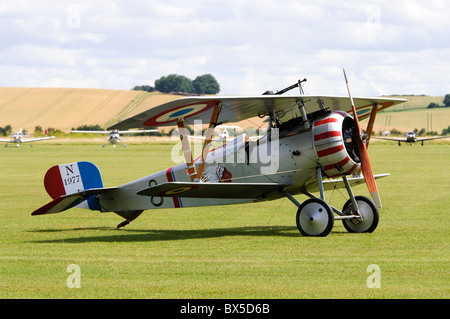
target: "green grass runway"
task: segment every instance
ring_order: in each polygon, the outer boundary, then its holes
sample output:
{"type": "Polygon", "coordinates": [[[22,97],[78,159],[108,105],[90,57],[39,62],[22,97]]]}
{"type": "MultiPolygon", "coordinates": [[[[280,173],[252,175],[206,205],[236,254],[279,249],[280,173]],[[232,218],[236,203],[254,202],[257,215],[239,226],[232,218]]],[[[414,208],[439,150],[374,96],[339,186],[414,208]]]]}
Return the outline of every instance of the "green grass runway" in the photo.
{"type": "MultiPolygon", "coordinates": [[[[106,187],[117,186],[171,166],[170,152],[173,145],[130,145],[126,148],[101,147],[97,145],[63,145],[38,143],[32,148],[25,145],[0,149],[2,163],[0,167],[0,298],[295,298],[450,298],[449,220],[450,200],[449,192],[450,172],[449,168],[450,144],[403,145],[375,143],[369,147],[374,174],[391,173],[390,177],[378,181],[382,204],[379,227],[371,234],[349,234],[340,221],[336,221],[332,232],[325,238],[303,238],[295,226],[296,207],[287,199],[244,205],[147,211],[123,229],[114,229],[123,219],[113,213],[101,214],[89,210],[75,209],[49,216],[30,216],[31,212],[50,200],[43,187],[44,173],[53,165],[85,160],[93,162],[99,167],[106,187]],[[66,270],[71,263],[80,266],[81,288],[68,288],[67,279],[72,273],[66,270]],[[369,288],[366,281],[372,273],[367,271],[368,265],[379,265],[381,288],[369,288]]],[[[340,209],[347,199],[345,190],[326,192],[326,199],[340,209]]],[[[362,185],[353,189],[355,195],[368,195],[366,187],[362,185]]],[[[306,197],[297,196],[302,202],[306,197]]]]}

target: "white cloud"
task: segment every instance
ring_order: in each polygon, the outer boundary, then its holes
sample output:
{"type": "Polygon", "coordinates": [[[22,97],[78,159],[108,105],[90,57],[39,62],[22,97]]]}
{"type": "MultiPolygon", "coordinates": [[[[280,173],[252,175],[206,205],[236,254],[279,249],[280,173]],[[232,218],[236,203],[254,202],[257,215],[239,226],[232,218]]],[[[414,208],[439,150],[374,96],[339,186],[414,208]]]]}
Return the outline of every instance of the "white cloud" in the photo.
{"type": "Polygon", "coordinates": [[[188,2],[179,0],[153,1],[43,1],[12,2],[0,4],[0,34],[3,40],[0,50],[0,69],[5,76],[0,79],[0,86],[71,86],[128,89],[138,84],[151,84],[161,76],[176,73],[192,78],[207,73],[213,74],[220,83],[223,94],[259,94],[268,89],[276,90],[292,84],[300,78],[309,78],[303,88],[310,94],[346,94],[342,76],[342,67],[347,69],[355,95],[371,95],[401,93],[441,95],[450,92],[449,77],[450,23],[446,16],[450,9],[448,1],[439,0],[360,1],[356,2],[323,0],[316,1],[232,0],[225,1],[207,0],[188,2]]]}

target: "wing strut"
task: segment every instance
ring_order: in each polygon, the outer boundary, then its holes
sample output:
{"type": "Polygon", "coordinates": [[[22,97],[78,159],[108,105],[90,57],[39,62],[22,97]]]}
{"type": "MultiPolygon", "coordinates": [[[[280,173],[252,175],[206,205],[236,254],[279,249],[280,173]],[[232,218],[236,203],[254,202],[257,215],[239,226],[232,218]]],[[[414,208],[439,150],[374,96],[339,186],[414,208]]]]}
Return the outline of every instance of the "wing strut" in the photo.
{"type": "Polygon", "coordinates": [[[214,106],[214,107],[209,125],[209,126],[206,132],[206,136],[204,141],[203,146],[201,157],[201,162],[200,162],[196,176],[196,179],[201,180],[204,168],[209,150],[212,140],[212,138],[215,125],[216,127],[218,117],[221,109],[221,104],[219,103],[214,106]]]}
{"type": "Polygon", "coordinates": [[[373,129],[373,127],[375,120],[378,108],[378,103],[374,104],[373,105],[370,116],[366,131],[366,136],[367,134],[366,141],[366,148],[368,148],[368,147],[373,129]]]}
{"type": "Polygon", "coordinates": [[[190,143],[188,137],[187,131],[185,127],[184,120],[185,119],[182,118],[178,119],[177,124],[180,136],[180,140],[181,142],[187,168],[191,181],[194,181],[197,175],[190,146],[190,143]]]}
{"type": "MultiPolygon", "coordinates": [[[[373,129],[373,124],[374,124],[378,108],[378,104],[376,102],[374,105],[373,103],[372,109],[370,115],[369,121],[367,126],[366,131],[365,144],[367,150],[368,148],[371,136],[373,129]]],[[[358,171],[358,174],[361,174],[362,170],[362,167],[360,167],[358,171]]]]}

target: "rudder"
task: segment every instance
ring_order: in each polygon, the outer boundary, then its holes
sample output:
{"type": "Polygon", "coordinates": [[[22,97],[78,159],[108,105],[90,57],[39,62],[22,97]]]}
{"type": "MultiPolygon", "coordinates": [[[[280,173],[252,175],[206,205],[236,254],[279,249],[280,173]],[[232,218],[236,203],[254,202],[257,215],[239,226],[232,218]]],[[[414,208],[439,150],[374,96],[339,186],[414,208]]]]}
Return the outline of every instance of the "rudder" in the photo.
{"type": "MultiPolygon", "coordinates": [[[[96,165],[92,163],[84,161],[72,163],[56,165],[50,168],[47,172],[44,178],[44,186],[47,192],[53,200],[60,197],[60,196],[67,195],[94,188],[103,188],[103,184],[100,172],[96,165]]],[[[88,204],[88,208],[95,210],[99,210],[100,208],[97,202],[91,198],[87,200],[88,204]]]]}

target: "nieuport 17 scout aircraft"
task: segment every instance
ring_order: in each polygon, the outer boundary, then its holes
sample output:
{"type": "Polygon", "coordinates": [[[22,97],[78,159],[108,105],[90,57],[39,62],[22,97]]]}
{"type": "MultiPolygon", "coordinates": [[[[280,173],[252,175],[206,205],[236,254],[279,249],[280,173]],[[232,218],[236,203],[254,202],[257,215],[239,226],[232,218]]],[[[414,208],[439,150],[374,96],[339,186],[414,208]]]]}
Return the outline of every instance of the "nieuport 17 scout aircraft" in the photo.
{"type": "MultiPolygon", "coordinates": [[[[353,98],[344,72],[349,97],[327,96],[312,96],[301,94],[294,96],[269,95],[237,97],[206,96],[181,98],[150,109],[113,125],[110,129],[123,129],[178,125],[185,162],[118,187],[104,188],[99,170],[93,163],[81,162],[53,166],[47,172],[44,179],[45,188],[53,200],[31,214],[36,215],[57,213],[76,206],[102,212],[113,212],[125,218],[117,227],[125,226],[140,215],[144,210],[233,204],[272,200],[286,197],[297,206],[296,223],[299,230],[304,236],[325,236],[329,234],[336,220],[342,220],[348,232],[373,232],[377,226],[381,204],[375,179],[389,174],[374,176],[366,149],[377,111],[405,101],[398,99],[363,97],[353,98]],[[209,151],[214,127],[224,123],[242,121],[256,116],[266,117],[269,128],[266,135],[255,141],[248,139],[244,134],[214,150],[209,151]],[[209,123],[203,143],[202,155],[194,159],[191,151],[185,124],[192,124],[195,120],[209,123]],[[341,210],[331,206],[325,200],[324,190],[346,187],[349,198],[341,210]],[[364,196],[354,196],[350,186],[365,182],[374,201],[364,196]],[[366,133],[362,135],[359,120],[370,117],[366,133]],[[303,194],[310,198],[301,203],[292,195],[303,194]],[[361,169],[364,177],[350,177],[361,169]],[[319,198],[311,193],[319,191],[319,198]]],[[[294,86],[301,88],[300,81],[294,86]]]]}

